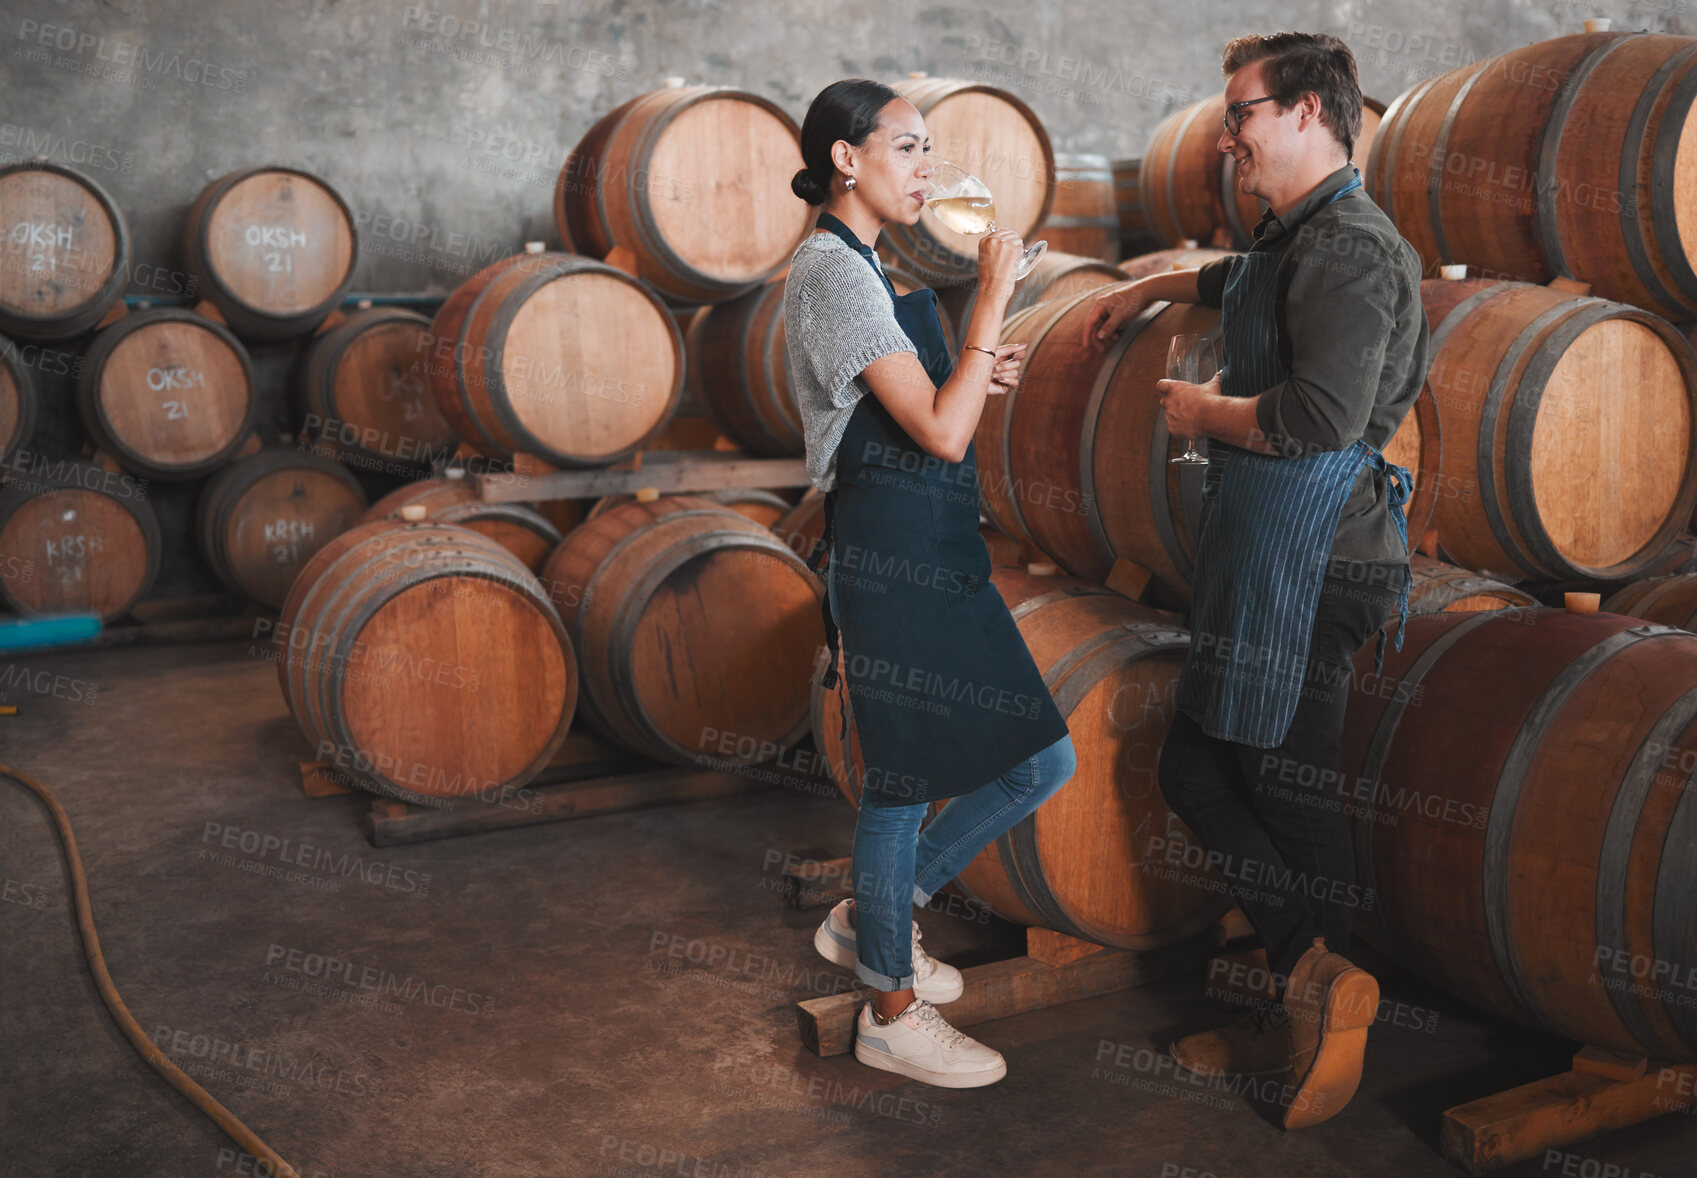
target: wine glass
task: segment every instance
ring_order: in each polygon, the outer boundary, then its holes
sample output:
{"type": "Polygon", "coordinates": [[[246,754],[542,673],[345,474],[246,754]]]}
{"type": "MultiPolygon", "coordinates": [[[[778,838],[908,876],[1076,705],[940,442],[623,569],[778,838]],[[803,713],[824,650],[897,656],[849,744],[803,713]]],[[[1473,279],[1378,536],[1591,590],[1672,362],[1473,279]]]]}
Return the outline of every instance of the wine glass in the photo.
{"type": "MultiPolygon", "coordinates": [[[[996,228],[994,221],[995,201],[988,187],[981,179],[952,163],[937,160],[925,188],[925,203],[945,226],[964,235],[977,235],[993,232],[996,228]]],[[[1026,250],[1015,276],[1015,282],[1026,277],[1047,249],[1047,242],[1039,240],[1026,250]]]]}
{"type": "MultiPolygon", "coordinates": [[[[1221,350],[1219,340],[1215,337],[1192,334],[1176,334],[1170,340],[1166,371],[1167,378],[1198,384],[1212,379],[1221,367],[1221,350]]],[[[1173,463],[1207,464],[1208,457],[1196,451],[1197,439],[1187,439],[1186,452],[1169,460],[1173,463]]]]}

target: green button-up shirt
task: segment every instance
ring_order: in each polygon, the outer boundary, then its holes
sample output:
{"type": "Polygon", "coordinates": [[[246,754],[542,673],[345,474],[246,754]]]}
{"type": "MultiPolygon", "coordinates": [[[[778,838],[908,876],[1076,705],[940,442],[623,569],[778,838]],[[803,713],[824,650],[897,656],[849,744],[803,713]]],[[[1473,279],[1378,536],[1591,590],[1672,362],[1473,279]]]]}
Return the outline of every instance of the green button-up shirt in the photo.
{"type": "MultiPolygon", "coordinates": [[[[1420,295],[1422,264],[1417,253],[1363,189],[1327,203],[1355,174],[1347,163],[1318,184],[1281,218],[1266,210],[1256,228],[1251,251],[1281,251],[1275,312],[1281,356],[1291,376],[1258,395],[1256,419],[1271,446],[1291,457],[1319,450],[1342,450],[1361,437],[1382,452],[1416,401],[1428,367],[1428,325],[1420,295]]],[[[1331,553],[1333,561],[1403,562],[1409,553],[1395,530],[1382,473],[1364,466],[1343,506],[1331,553]]],[[[1204,265],[1197,276],[1200,302],[1218,309],[1236,254],[1204,265]]]]}

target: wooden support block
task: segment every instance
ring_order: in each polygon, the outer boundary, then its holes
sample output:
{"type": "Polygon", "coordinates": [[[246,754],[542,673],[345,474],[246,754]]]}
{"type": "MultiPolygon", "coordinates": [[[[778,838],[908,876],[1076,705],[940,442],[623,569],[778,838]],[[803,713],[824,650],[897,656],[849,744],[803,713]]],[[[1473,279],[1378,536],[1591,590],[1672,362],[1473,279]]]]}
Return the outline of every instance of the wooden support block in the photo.
{"type": "Polygon", "coordinates": [[[317,761],[299,763],[302,792],[306,797],[322,797],[342,795],[355,792],[353,787],[342,780],[343,775],[336,773],[328,763],[317,761]]]}
{"type": "Polygon", "coordinates": [[[96,331],[123,318],[129,313],[129,309],[124,299],[120,298],[115,302],[113,306],[100,321],[96,326],[96,331]]]}
{"type": "Polygon", "coordinates": [[[615,246],[602,260],[607,264],[634,276],[640,277],[638,270],[638,264],[636,256],[629,248],[622,246],[615,246]]]}
{"type": "Polygon", "coordinates": [[[346,322],[348,317],[340,308],[332,310],[329,314],[313,332],[314,337],[325,334],[346,322]]]}
{"type": "MultiPolygon", "coordinates": [[[[1445,1158],[1473,1175],[1486,1174],[1603,1132],[1636,1124],[1690,1105],[1697,1096],[1697,1065],[1649,1065],[1643,1073],[1632,1079],[1619,1079],[1578,1069],[1448,1109],[1443,1115],[1441,1145],[1445,1158]]],[[[1588,1069],[1611,1052],[1583,1053],[1588,1069]]]]}
{"type": "Polygon", "coordinates": [[[1428,529],[1423,533],[1418,546],[1419,551],[1433,559],[1438,559],[1438,550],[1439,538],[1436,529],[1428,529]]]}
{"type": "Polygon", "coordinates": [[[1576,1053],[1572,1061],[1571,1070],[1576,1073],[1623,1081],[1635,1080],[1644,1075],[1649,1063],[1648,1058],[1641,1054],[1629,1054],[1601,1048],[1586,1046],[1576,1053]]]}
{"type": "Polygon", "coordinates": [[[841,858],[829,860],[808,860],[794,867],[786,868],[780,878],[778,889],[787,904],[794,909],[803,910],[835,904],[852,895],[852,858],[841,858]]]}
{"type": "Polygon", "coordinates": [[[560,469],[531,454],[520,452],[513,457],[513,468],[515,474],[525,476],[541,476],[559,473],[560,469]]]}
{"type": "Polygon", "coordinates": [[[1547,289],[1567,292],[1579,295],[1586,295],[1590,293],[1592,288],[1590,283],[1563,276],[1558,276],[1551,279],[1546,285],[1547,289]]]}
{"type": "Polygon", "coordinates": [[[252,431],[233,457],[237,459],[247,457],[257,453],[263,448],[263,441],[258,431],[252,431]]]}
{"type": "MultiPolygon", "coordinates": [[[[1105,949],[1056,966],[1025,956],[963,969],[964,996],[948,1005],[946,1015],[950,1024],[959,1028],[1159,981],[1198,969],[1217,945],[1212,928],[1197,937],[1158,949],[1143,951],[1105,949]]],[[[855,1018],[867,991],[857,990],[798,1002],[796,1006],[799,1033],[805,1046],[823,1058],[852,1050],[855,1018]]]]}
{"type": "Polygon", "coordinates": [[[1142,601],[1153,574],[1145,567],[1122,556],[1117,558],[1104,583],[1105,587],[1135,601],[1142,601]]]}
{"type": "Polygon", "coordinates": [[[191,308],[192,312],[203,317],[227,326],[227,322],[221,311],[211,301],[203,299],[191,308]]]}
{"type": "Polygon", "coordinates": [[[1241,908],[1234,906],[1221,917],[1218,923],[1221,929],[1222,944],[1258,936],[1241,908]]]}
{"type": "Polygon", "coordinates": [[[1115,951],[1104,946],[1052,930],[1031,926],[1027,930],[1027,957],[1049,965],[1062,966],[1099,953],[1115,951]]]}

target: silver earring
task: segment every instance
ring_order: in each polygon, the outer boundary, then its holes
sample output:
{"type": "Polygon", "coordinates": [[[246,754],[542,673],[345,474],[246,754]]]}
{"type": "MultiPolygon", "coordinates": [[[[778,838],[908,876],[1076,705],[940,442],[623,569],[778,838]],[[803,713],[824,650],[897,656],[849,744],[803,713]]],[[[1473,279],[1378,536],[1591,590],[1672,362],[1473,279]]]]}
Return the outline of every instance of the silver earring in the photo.
{"type": "Polygon", "coordinates": [[[845,180],[845,188],[852,191],[856,185],[856,181],[855,177],[851,176],[845,180]]]}

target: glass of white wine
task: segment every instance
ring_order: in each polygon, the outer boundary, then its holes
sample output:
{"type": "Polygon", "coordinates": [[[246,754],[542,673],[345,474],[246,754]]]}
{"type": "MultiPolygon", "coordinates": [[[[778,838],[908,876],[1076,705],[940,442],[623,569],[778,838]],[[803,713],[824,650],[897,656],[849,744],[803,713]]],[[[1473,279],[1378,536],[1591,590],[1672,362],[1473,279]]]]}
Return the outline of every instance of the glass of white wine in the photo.
{"type": "MultiPolygon", "coordinates": [[[[981,180],[953,163],[938,161],[932,165],[933,169],[925,191],[925,203],[945,226],[964,235],[979,235],[995,231],[995,201],[987,185],[981,180]]],[[[1038,240],[1026,250],[1015,276],[1016,281],[1025,278],[1047,249],[1046,241],[1038,240]]]]}

